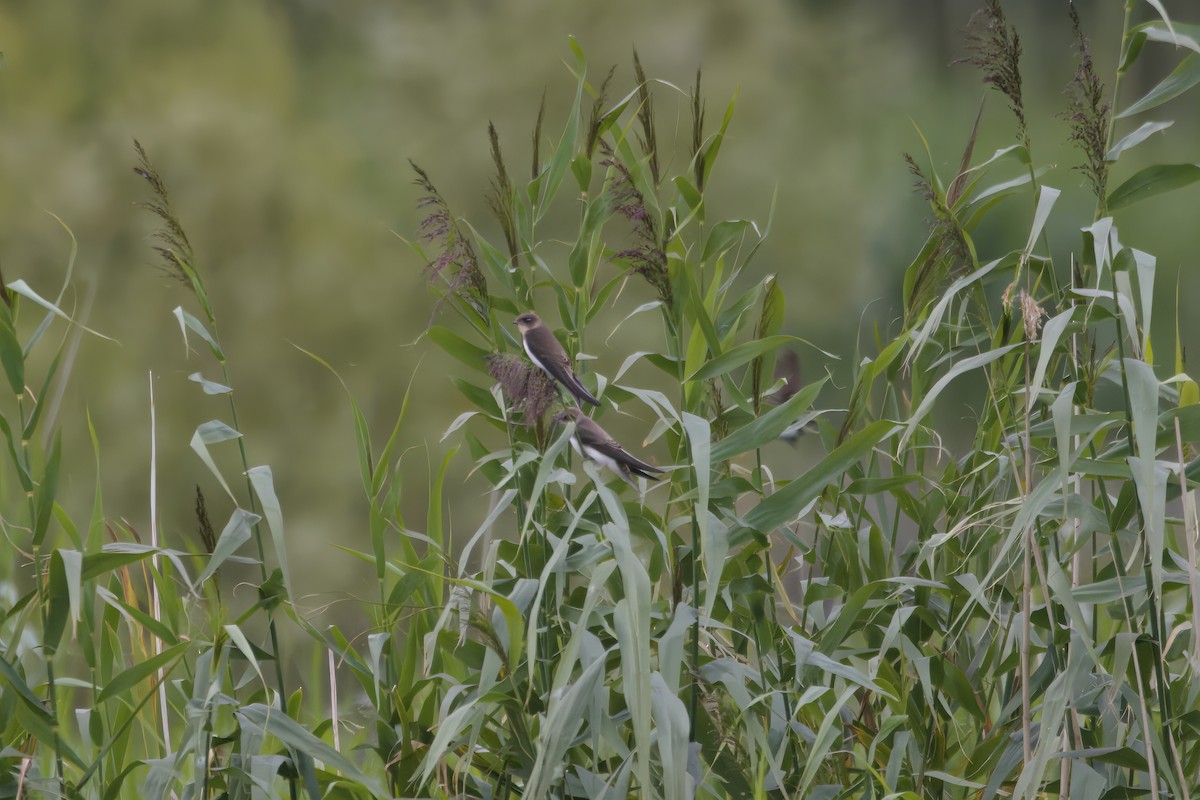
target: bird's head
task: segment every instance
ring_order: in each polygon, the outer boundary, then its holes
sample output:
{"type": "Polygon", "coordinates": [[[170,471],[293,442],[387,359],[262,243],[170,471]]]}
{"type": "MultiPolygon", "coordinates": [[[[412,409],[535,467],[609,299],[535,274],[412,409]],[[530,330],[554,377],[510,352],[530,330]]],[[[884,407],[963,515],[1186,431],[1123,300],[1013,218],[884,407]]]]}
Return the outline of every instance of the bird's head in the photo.
{"type": "Polygon", "coordinates": [[[517,317],[514,321],[514,323],[522,334],[541,325],[542,324],[540,318],[532,312],[526,312],[517,317]]]}

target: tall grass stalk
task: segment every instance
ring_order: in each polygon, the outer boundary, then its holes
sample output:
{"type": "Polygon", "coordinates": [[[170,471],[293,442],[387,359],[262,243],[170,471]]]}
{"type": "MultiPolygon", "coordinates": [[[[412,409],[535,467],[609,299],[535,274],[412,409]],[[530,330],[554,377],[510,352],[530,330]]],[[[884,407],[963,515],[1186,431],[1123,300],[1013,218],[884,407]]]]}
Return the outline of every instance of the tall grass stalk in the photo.
{"type": "MultiPolygon", "coordinates": [[[[149,491],[151,546],[156,552],[151,558],[152,567],[156,573],[161,573],[160,560],[157,551],[160,547],[158,525],[157,476],[157,439],[156,408],[154,398],[154,374],[150,371],[148,378],[149,413],[150,431],[150,480],[149,491]]],[[[160,668],[157,674],[158,678],[159,711],[161,715],[162,735],[165,753],[172,753],[169,710],[167,702],[165,679],[165,668],[160,668]]],[[[158,583],[151,581],[151,602],[153,618],[158,622],[162,623],[162,612],[158,583]]],[[[156,658],[162,651],[160,638],[154,637],[152,641],[153,653],[156,658]]]]}

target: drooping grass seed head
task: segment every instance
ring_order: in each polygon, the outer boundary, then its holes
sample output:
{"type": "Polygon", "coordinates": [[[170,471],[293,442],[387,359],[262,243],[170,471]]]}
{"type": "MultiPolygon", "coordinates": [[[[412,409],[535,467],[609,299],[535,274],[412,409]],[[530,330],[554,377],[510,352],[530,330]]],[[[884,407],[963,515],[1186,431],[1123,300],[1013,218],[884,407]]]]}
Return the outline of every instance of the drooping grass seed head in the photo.
{"type": "Polygon", "coordinates": [[[523,424],[534,425],[558,400],[558,391],[553,380],[541,370],[536,368],[524,359],[512,354],[490,354],[486,360],[488,373],[499,383],[512,409],[521,412],[523,424]]]}
{"type": "Polygon", "coordinates": [[[431,245],[435,245],[438,251],[425,267],[425,275],[431,283],[443,284],[442,295],[435,304],[430,319],[430,324],[443,302],[455,297],[472,309],[482,318],[487,319],[490,302],[486,280],[480,268],[472,243],[452,213],[448,204],[432,182],[428,174],[416,164],[409,161],[416,175],[414,182],[424,192],[417,204],[423,215],[418,227],[422,240],[431,245]]]}
{"type": "Polygon", "coordinates": [[[1000,0],[986,0],[985,4],[972,18],[968,26],[967,35],[969,54],[959,62],[968,63],[978,68],[983,74],[983,82],[1005,95],[1018,124],[1018,136],[1027,148],[1030,142],[1023,101],[1020,61],[1023,49],[1016,28],[1008,24],[1000,0]]]}

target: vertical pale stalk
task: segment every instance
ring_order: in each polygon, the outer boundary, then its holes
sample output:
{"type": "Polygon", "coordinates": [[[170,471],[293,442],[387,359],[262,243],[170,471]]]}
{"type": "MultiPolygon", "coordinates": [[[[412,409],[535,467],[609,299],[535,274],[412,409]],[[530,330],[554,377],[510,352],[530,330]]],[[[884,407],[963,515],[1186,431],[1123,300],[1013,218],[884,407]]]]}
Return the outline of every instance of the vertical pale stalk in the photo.
{"type": "Polygon", "coordinates": [[[1173,734],[1171,738],[1168,742],[1172,759],[1172,766],[1174,767],[1183,800],[1191,800],[1191,796],[1188,788],[1187,780],[1184,774],[1182,765],[1183,760],[1176,744],[1173,734]]]}
{"type": "MultiPolygon", "coordinates": [[[[156,425],[153,376],[152,370],[149,374],[150,451],[150,485],[149,489],[151,546],[155,551],[150,558],[155,576],[160,575],[158,550],[159,545],[157,517],[156,425]]],[[[173,750],[171,742],[166,691],[165,669],[161,666],[158,671],[158,688],[163,740],[166,752],[170,754],[173,750]]],[[[157,622],[161,622],[161,607],[159,590],[157,580],[151,580],[152,612],[153,619],[157,622]]],[[[152,634],[152,648],[155,657],[161,653],[162,647],[161,639],[152,634]]]]}
{"type": "MultiPolygon", "coordinates": [[[[1155,681],[1161,715],[1161,729],[1164,747],[1172,738],[1169,721],[1172,717],[1171,700],[1163,663],[1164,655],[1161,648],[1165,632],[1165,613],[1162,606],[1162,598],[1155,595],[1151,573],[1151,549],[1146,541],[1146,525],[1142,506],[1139,498],[1135,504],[1143,548],[1143,567],[1146,579],[1151,635],[1159,647],[1154,663],[1155,681]]],[[[1135,453],[1132,412],[1127,371],[1125,367],[1125,351],[1120,316],[1116,320],[1116,343],[1120,369],[1121,386],[1125,404],[1125,429],[1130,453],[1135,453]]],[[[1128,52],[1131,31],[1130,24],[1135,0],[1126,0],[1121,37],[1120,54],[1128,52]]],[[[1117,115],[1110,112],[1104,149],[1107,153],[1113,147],[1117,115]]],[[[1110,102],[1110,108],[1116,109],[1124,70],[1118,67],[1110,102]]],[[[1099,220],[1108,214],[1106,198],[1100,195],[1097,199],[1094,219],[1099,220]]],[[[1111,273],[1113,303],[1118,303],[1115,264],[1111,273]]],[[[1153,782],[1154,769],[1150,744],[1147,740],[1147,756],[1153,782]]],[[[1136,354],[1136,331],[1130,330],[1128,332],[1136,354]]],[[[1152,784],[1152,791],[1157,799],[1157,787],[1152,784]]],[[[1139,676],[1139,696],[1142,685],[1139,676]]],[[[1149,727],[1145,734],[1149,738],[1149,727]]]]}
{"type": "Polygon", "coordinates": [[[340,734],[339,705],[335,666],[335,658],[333,649],[327,649],[328,669],[329,673],[331,728],[334,749],[341,753],[340,734]]]}
{"type": "MultiPolygon", "coordinates": [[[[1060,773],[1059,777],[1060,795],[1060,800],[1069,800],[1070,796],[1070,768],[1071,760],[1063,757],[1060,761],[1060,773]]],[[[1070,726],[1065,726],[1061,736],[1061,747],[1063,751],[1069,750],[1070,730],[1070,726]]]]}
{"type": "MultiPolygon", "coordinates": [[[[1084,549],[1079,541],[1080,521],[1079,517],[1068,517],[1069,512],[1066,491],[1063,495],[1063,514],[1071,529],[1072,554],[1070,576],[1072,592],[1078,588],[1084,563],[1084,549]]],[[[1071,733],[1073,732],[1078,749],[1082,749],[1078,711],[1072,699],[1069,710],[1070,725],[1064,727],[1063,738],[1063,751],[1072,749],[1071,733]]],[[[1069,800],[1070,774],[1071,759],[1063,758],[1059,784],[1063,789],[1063,800],[1069,800]]],[[[1070,357],[1073,366],[1078,367],[1077,333],[1072,333],[1069,341],[1070,357]]],[[[1078,472],[1073,472],[1070,479],[1075,496],[1082,496],[1082,475],[1078,472]]],[[[1072,439],[1072,453],[1078,453],[1081,447],[1081,436],[1077,434],[1072,439]]],[[[1074,263],[1072,258],[1070,281],[1074,283],[1074,263]]],[[[1078,414],[1079,406],[1072,403],[1072,415],[1078,414]]]]}
{"type": "Polygon", "coordinates": [[[1157,771],[1155,750],[1150,739],[1152,735],[1151,719],[1146,699],[1145,682],[1141,671],[1140,660],[1135,654],[1130,660],[1133,667],[1137,684],[1138,710],[1142,729],[1142,733],[1145,738],[1145,753],[1147,764],[1147,773],[1151,796],[1151,800],[1159,800],[1160,794],[1158,788],[1159,780],[1157,771]]]}
{"type": "MultiPolygon", "coordinates": [[[[1029,655],[1031,631],[1031,587],[1033,522],[1026,526],[1023,536],[1023,553],[1021,594],[1022,598],[1022,623],[1020,649],[1020,666],[1023,758],[1026,764],[1032,760],[1032,735],[1029,655]]],[[[1024,479],[1022,491],[1027,497],[1032,483],[1032,459],[1029,414],[1030,403],[1026,402],[1024,413],[1024,479]]],[[[1025,345],[1025,386],[1028,393],[1032,384],[1030,365],[1031,346],[1027,335],[1025,345]]]]}

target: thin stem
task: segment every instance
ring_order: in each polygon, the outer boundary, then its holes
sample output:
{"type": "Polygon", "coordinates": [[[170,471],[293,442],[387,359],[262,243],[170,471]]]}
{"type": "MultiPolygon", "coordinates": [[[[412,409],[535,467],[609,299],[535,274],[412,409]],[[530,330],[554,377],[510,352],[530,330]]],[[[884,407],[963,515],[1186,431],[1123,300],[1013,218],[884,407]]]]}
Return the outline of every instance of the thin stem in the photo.
{"type": "MultiPolygon", "coordinates": [[[[287,704],[287,696],[276,623],[273,609],[267,609],[268,631],[281,707],[286,714],[287,704]]],[[[259,510],[253,485],[249,473],[250,467],[244,436],[237,436],[237,442],[246,482],[247,494],[251,512],[257,515],[259,510]]],[[[255,523],[252,528],[257,550],[261,577],[265,584],[268,577],[265,561],[265,551],[262,539],[260,523],[255,523]]],[[[233,428],[241,432],[234,395],[230,392],[228,398],[233,428]]],[[[297,800],[298,794],[295,776],[290,773],[288,779],[291,800],[297,800]]],[[[220,361],[223,379],[226,386],[232,385],[227,363],[223,357],[220,361]]],[[[215,318],[210,315],[209,320],[215,340],[217,333],[215,318]]]]}
{"type": "MultiPolygon", "coordinates": [[[[518,518],[521,522],[523,529],[526,516],[526,504],[524,495],[521,489],[522,471],[518,466],[515,470],[514,479],[517,489],[516,497],[518,518]]],[[[519,544],[527,577],[533,577],[534,573],[529,543],[526,536],[519,544]]],[[[516,462],[516,442],[514,426],[511,420],[506,426],[510,451],[515,465],[516,462]]],[[[544,686],[549,687],[551,681],[548,664],[543,660],[537,665],[541,680],[544,686]]],[[[542,652],[535,638],[532,646],[536,652],[542,652]]],[[[543,604],[543,617],[547,619],[547,627],[549,627],[549,619],[546,615],[546,608],[543,604]]],[[[530,686],[527,698],[532,696],[534,687],[530,686]]],[[[532,636],[538,637],[536,627],[532,636]]]]}
{"type": "MultiPolygon", "coordinates": [[[[776,574],[768,546],[763,553],[764,563],[769,585],[772,591],[773,598],[783,594],[784,590],[776,574]]],[[[785,649],[781,647],[779,651],[779,673],[781,678],[786,675],[794,675],[794,664],[785,662],[785,649]]],[[[789,736],[789,746],[794,764],[801,765],[801,759],[798,747],[798,737],[789,736]]],[[[784,713],[787,719],[792,719],[793,711],[791,693],[783,690],[782,695],[784,707],[784,713]]],[[[776,628],[780,628],[780,634],[784,633],[779,625],[777,604],[773,601],[771,605],[772,621],[776,628]]]]}
{"type": "MultiPolygon", "coordinates": [[[[156,550],[150,559],[155,575],[160,574],[158,549],[157,503],[156,424],[153,375],[152,370],[149,374],[149,403],[150,425],[150,520],[151,546],[156,550]]],[[[162,667],[158,670],[159,680],[159,698],[163,738],[165,750],[168,754],[173,751],[171,742],[166,691],[164,681],[165,671],[162,667]]],[[[161,623],[161,600],[157,580],[151,580],[151,585],[153,618],[161,623]]],[[[152,647],[154,656],[158,656],[162,649],[162,642],[158,636],[152,636],[152,647]]]]}
{"type": "Polygon", "coordinates": [[[183,659],[175,659],[151,692],[147,692],[131,710],[118,727],[107,739],[100,748],[95,759],[78,781],[74,788],[78,794],[94,775],[102,770],[104,760],[113,746],[120,742],[125,731],[140,719],[139,713],[156,695],[162,681],[169,677],[176,667],[183,663],[183,659]]]}
{"type": "MultiPolygon", "coordinates": [[[[1022,631],[1020,651],[1022,721],[1022,741],[1024,761],[1027,765],[1032,759],[1032,720],[1030,678],[1031,596],[1033,533],[1033,525],[1026,525],[1023,537],[1022,584],[1022,631]]],[[[1032,461],[1029,414],[1029,402],[1028,395],[1023,416],[1024,428],[1024,483],[1021,494],[1028,496],[1032,482],[1032,461]]],[[[1032,384],[1030,364],[1031,346],[1028,336],[1025,345],[1025,383],[1027,394],[1032,384]]]]}
{"type": "MultiPolygon", "coordinates": [[[[65,795],[64,766],[59,729],[58,705],[53,652],[47,653],[43,644],[47,681],[47,697],[53,722],[53,742],[55,757],[56,778],[59,784],[59,791],[65,795]]],[[[46,583],[49,579],[49,570],[41,541],[34,547],[35,582],[43,632],[47,629],[49,622],[49,609],[46,594],[46,583]]],[[[36,500],[33,492],[27,492],[27,503],[31,530],[35,530],[37,521],[36,500]]],[[[21,455],[23,462],[20,466],[27,474],[31,474],[29,446],[28,440],[22,436],[21,455]]],[[[24,409],[23,396],[17,395],[18,415],[22,432],[26,426],[27,419],[24,409]]]]}
{"type": "MultiPolygon", "coordinates": [[[[695,508],[690,516],[691,554],[691,580],[692,602],[695,613],[692,628],[690,654],[689,741],[695,742],[700,695],[699,681],[700,639],[701,630],[699,577],[701,540],[696,512],[695,508]]],[[[684,313],[681,306],[678,310],[678,319],[673,319],[667,314],[668,332],[673,340],[679,386],[679,407],[681,414],[686,410],[685,351],[682,332],[684,328],[684,313]]],[[[678,462],[679,450],[685,456],[687,463],[692,464],[691,444],[686,432],[681,429],[679,446],[676,454],[678,462]]],[[[685,487],[682,493],[686,494],[690,487],[685,487]]],[[[699,513],[706,513],[706,509],[698,509],[699,513]]],[[[672,479],[672,489],[676,485],[672,479]]],[[[668,500],[668,516],[670,504],[668,500]]]]}
{"type": "MultiPolygon", "coordinates": [[[[1163,632],[1165,628],[1165,618],[1157,597],[1153,581],[1152,557],[1141,500],[1135,491],[1134,506],[1137,514],[1139,531],[1141,535],[1143,555],[1143,569],[1146,585],[1148,612],[1155,649],[1154,668],[1159,702],[1161,710],[1161,728],[1164,744],[1171,739],[1169,723],[1173,716],[1169,689],[1165,677],[1162,660],[1163,632]]],[[[1138,455],[1135,444],[1130,392],[1125,361],[1125,352],[1121,321],[1118,315],[1115,319],[1117,330],[1117,342],[1122,391],[1124,402],[1126,439],[1130,456],[1138,455]]],[[[1114,307],[1119,308],[1116,283],[1114,274],[1111,290],[1114,307]]]]}
{"type": "MultiPolygon", "coordinates": [[[[1169,721],[1172,717],[1170,694],[1166,684],[1162,661],[1163,632],[1165,628],[1165,619],[1154,590],[1151,552],[1147,538],[1144,514],[1140,499],[1135,496],[1138,525],[1142,537],[1143,567],[1146,583],[1148,610],[1156,652],[1154,666],[1159,702],[1162,710],[1161,726],[1164,743],[1171,739],[1169,721]]],[[[1126,421],[1126,435],[1130,456],[1137,455],[1134,438],[1132,413],[1127,372],[1125,368],[1125,352],[1121,321],[1118,314],[1116,321],[1117,333],[1116,337],[1126,421]]],[[[1120,51],[1122,56],[1128,51],[1130,23],[1135,0],[1126,0],[1123,20],[1120,51]]],[[[1105,145],[1105,152],[1111,150],[1115,134],[1116,114],[1110,113],[1105,145]]],[[[1115,75],[1111,104],[1115,111],[1124,72],[1119,67],[1115,75]]],[[[1094,218],[1098,220],[1107,214],[1106,197],[1098,197],[1094,218]]],[[[1114,275],[1111,290],[1114,307],[1118,302],[1117,287],[1114,275]]],[[[1135,335],[1135,331],[1128,331],[1131,337],[1135,335]]]]}
{"type": "MultiPolygon", "coordinates": [[[[286,707],[286,692],[274,613],[268,610],[269,631],[278,689],[281,697],[281,703],[286,707]]],[[[248,498],[251,512],[257,515],[259,511],[256,496],[249,474],[250,467],[244,437],[237,437],[239,453],[245,474],[248,498]]],[[[259,522],[252,527],[257,550],[261,576],[264,582],[268,579],[265,561],[265,551],[259,522]]],[[[234,399],[230,393],[229,400],[232,422],[235,430],[241,431],[234,399]]],[[[229,373],[226,363],[222,362],[222,372],[226,385],[231,385],[229,373]]]]}

